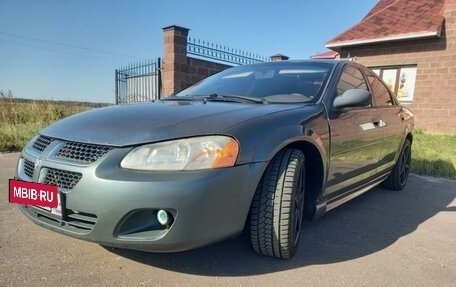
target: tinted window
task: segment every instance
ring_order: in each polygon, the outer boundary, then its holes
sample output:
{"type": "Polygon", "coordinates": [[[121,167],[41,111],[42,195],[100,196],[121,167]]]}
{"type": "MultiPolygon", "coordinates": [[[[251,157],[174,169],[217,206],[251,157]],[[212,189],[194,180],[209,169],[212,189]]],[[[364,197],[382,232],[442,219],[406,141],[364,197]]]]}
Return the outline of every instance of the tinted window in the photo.
{"type": "Polygon", "coordinates": [[[362,74],[359,69],[352,67],[347,67],[343,72],[337,86],[337,93],[338,95],[342,95],[346,90],[353,89],[363,89],[367,90],[367,86],[362,74]]]}
{"type": "Polygon", "coordinates": [[[370,74],[369,73],[367,77],[370,84],[375,100],[376,105],[378,106],[382,106],[393,105],[393,102],[391,98],[391,95],[388,88],[375,76],[370,74]]]}

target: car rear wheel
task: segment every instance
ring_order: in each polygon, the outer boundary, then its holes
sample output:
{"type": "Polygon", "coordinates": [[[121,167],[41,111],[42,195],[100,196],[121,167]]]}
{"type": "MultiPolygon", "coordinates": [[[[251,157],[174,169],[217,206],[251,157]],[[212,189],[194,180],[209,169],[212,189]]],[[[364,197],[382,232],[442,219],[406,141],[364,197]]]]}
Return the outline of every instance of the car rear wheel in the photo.
{"type": "Polygon", "coordinates": [[[294,255],[299,240],[304,210],[305,178],[305,158],[303,152],[297,149],[287,149],[278,153],[270,163],[265,172],[255,194],[252,204],[250,214],[250,233],[252,245],[255,251],[260,254],[280,258],[289,258],[294,255]]]}
{"type": "Polygon", "coordinates": [[[403,146],[402,150],[396,163],[391,173],[382,184],[381,186],[386,189],[395,190],[402,190],[405,186],[407,182],[410,170],[411,164],[411,142],[407,139],[406,139],[403,146]]]}

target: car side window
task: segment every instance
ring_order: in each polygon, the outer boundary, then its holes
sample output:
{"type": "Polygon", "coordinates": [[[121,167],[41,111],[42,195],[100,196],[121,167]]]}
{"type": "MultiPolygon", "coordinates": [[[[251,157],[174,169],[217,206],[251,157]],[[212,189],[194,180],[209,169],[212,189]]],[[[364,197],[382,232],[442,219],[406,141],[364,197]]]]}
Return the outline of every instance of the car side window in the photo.
{"type": "Polygon", "coordinates": [[[339,80],[337,87],[337,96],[342,95],[346,90],[353,89],[363,89],[368,90],[367,87],[366,83],[362,74],[360,70],[354,67],[347,67],[343,72],[339,80]]]}
{"type": "Polygon", "coordinates": [[[371,74],[368,74],[367,77],[371,87],[373,94],[375,100],[376,106],[390,106],[394,104],[394,103],[391,97],[391,94],[388,88],[375,76],[371,74]]]}

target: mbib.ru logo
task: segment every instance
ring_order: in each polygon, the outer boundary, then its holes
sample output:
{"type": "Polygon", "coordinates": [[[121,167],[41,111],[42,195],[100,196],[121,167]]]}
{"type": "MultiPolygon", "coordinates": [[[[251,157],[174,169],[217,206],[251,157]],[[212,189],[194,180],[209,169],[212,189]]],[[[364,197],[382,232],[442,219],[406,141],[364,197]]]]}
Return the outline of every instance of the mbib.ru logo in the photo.
{"type": "Polygon", "coordinates": [[[34,205],[46,207],[56,208],[58,205],[58,190],[57,186],[31,182],[9,179],[9,202],[14,203],[30,205],[34,205]]]}

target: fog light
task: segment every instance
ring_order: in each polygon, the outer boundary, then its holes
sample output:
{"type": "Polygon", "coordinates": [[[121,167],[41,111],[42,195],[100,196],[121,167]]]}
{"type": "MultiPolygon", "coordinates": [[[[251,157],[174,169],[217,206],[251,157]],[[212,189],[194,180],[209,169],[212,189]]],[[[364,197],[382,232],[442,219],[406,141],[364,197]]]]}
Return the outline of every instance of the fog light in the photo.
{"type": "Polygon", "coordinates": [[[157,213],[157,219],[160,224],[164,226],[168,224],[169,224],[170,219],[169,218],[167,211],[163,210],[159,210],[157,213]]]}

